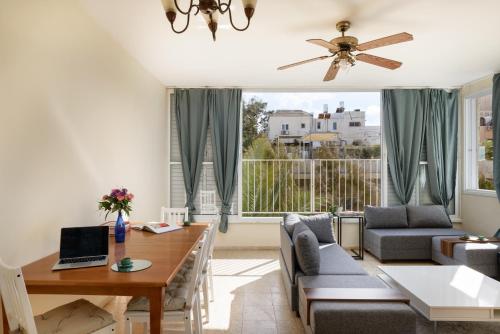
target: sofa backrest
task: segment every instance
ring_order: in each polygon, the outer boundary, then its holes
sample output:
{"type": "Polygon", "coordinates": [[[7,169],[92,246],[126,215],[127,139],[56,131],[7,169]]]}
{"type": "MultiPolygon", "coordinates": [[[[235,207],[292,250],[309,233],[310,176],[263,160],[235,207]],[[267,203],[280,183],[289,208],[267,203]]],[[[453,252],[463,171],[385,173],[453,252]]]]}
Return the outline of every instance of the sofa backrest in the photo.
{"type": "Polygon", "coordinates": [[[297,262],[295,252],[295,248],[291,237],[285,228],[283,223],[280,223],[280,248],[282,256],[286,266],[285,270],[286,270],[292,283],[295,284],[295,278],[296,274],[297,262]]]}
{"type": "Polygon", "coordinates": [[[411,206],[409,205],[406,207],[408,220],[408,224],[410,228],[452,228],[452,223],[445,209],[442,205],[411,206]]]}
{"type": "Polygon", "coordinates": [[[365,221],[365,227],[368,229],[405,228],[452,228],[452,223],[444,207],[440,205],[429,205],[417,206],[405,205],[407,206],[379,207],[367,206],[364,211],[365,221]]]}
{"type": "Polygon", "coordinates": [[[366,206],[364,211],[365,221],[365,225],[367,229],[386,228],[406,228],[408,227],[406,206],[380,207],[366,206]]]}

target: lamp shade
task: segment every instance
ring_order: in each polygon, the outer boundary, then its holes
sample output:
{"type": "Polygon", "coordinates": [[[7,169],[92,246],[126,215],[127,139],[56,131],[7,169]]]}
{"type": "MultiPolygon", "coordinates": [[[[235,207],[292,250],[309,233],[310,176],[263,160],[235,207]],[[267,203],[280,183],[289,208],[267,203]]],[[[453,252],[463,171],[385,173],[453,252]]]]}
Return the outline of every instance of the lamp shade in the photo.
{"type": "Polygon", "coordinates": [[[257,0],[242,0],[242,1],[244,8],[251,7],[251,8],[255,8],[256,6],[257,0]]]}
{"type": "Polygon", "coordinates": [[[162,4],[166,12],[171,11],[176,11],[176,7],[174,3],[174,0],[162,0],[162,4]]]}

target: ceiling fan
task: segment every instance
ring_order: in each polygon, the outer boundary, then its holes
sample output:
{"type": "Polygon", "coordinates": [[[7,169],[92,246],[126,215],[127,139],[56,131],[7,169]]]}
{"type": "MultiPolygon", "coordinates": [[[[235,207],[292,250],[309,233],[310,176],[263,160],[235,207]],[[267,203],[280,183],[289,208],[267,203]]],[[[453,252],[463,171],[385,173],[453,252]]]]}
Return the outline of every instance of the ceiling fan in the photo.
{"type": "Polygon", "coordinates": [[[358,39],[352,36],[345,36],[345,32],[349,29],[351,25],[349,21],[342,21],[337,23],[336,28],[343,35],[333,39],[329,42],[321,39],[309,39],[308,42],[327,48],[331,54],[310,59],[279,67],[278,70],[281,70],[315,61],[334,57],[333,61],[324,77],[323,81],[330,81],[334,79],[340,69],[347,69],[352,66],[354,66],[356,61],[360,61],[393,70],[398,68],[403,64],[400,62],[364,53],[353,54],[357,51],[364,51],[376,48],[404,42],[413,40],[413,36],[405,32],[385,37],[360,44],[358,44],[358,39]]]}

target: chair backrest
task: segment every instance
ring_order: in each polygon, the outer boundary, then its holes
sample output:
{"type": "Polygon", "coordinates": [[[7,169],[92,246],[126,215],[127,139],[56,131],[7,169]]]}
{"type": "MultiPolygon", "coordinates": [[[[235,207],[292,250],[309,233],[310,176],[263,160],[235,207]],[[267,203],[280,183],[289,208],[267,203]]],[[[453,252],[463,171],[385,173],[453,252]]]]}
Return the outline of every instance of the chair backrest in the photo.
{"type": "Polygon", "coordinates": [[[183,223],[188,221],[189,208],[188,207],[182,208],[170,208],[162,207],[161,210],[161,217],[160,219],[161,223],[167,223],[173,225],[171,224],[183,225],[183,223]]]}
{"type": "Polygon", "coordinates": [[[37,330],[35,325],[33,313],[24,281],[21,269],[8,266],[0,259],[0,290],[5,311],[8,321],[10,330],[14,332],[18,330],[23,333],[30,334],[37,334],[37,330]]]}
{"type": "Polygon", "coordinates": [[[217,214],[218,210],[216,204],[216,195],[215,191],[208,191],[200,190],[200,208],[201,214],[217,214]]]}
{"type": "Polygon", "coordinates": [[[214,248],[217,231],[218,231],[220,223],[220,215],[217,215],[212,222],[211,225],[214,230],[212,234],[212,237],[210,241],[209,239],[209,246],[207,258],[206,260],[208,261],[212,256],[214,248]]]}
{"type": "Polygon", "coordinates": [[[195,292],[198,288],[200,283],[201,276],[203,268],[203,262],[206,255],[209,245],[208,241],[210,237],[212,229],[209,226],[204,233],[204,237],[198,244],[195,250],[195,258],[194,263],[192,269],[192,275],[188,284],[188,291],[186,301],[186,307],[191,308],[194,302],[195,292]]]}

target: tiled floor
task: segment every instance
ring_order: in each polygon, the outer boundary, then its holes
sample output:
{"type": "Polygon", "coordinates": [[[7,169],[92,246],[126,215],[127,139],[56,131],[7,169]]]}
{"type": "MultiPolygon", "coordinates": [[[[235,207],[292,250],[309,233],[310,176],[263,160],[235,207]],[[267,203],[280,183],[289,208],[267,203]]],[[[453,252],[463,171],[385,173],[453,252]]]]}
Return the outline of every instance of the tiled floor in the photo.
{"type": "MultiPolygon", "coordinates": [[[[280,274],[278,251],[262,251],[241,250],[237,251],[215,251],[213,265],[215,298],[210,303],[210,319],[204,318],[204,332],[209,334],[218,333],[257,334],[278,333],[295,334],[304,332],[301,322],[289,308],[285,295],[284,288],[280,274]]],[[[498,327],[488,327],[484,329],[474,323],[463,326],[467,324],[443,323],[440,333],[498,333],[498,327]]],[[[119,324],[118,333],[124,333],[123,326],[123,314],[128,298],[121,297],[114,299],[106,308],[112,312],[119,324]]],[[[370,255],[365,253],[365,259],[359,262],[372,276],[377,274],[377,266],[381,263],[370,255]]],[[[417,323],[417,333],[431,333],[431,323],[420,317],[417,323]]],[[[167,334],[183,327],[177,327],[173,324],[167,324],[167,334]]],[[[143,333],[142,326],[136,326],[132,329],[134,334],[143,333]]],[[[412,265],[422,264],[429,265],[433,262],[411,262],[412,265]]],[[[387,265],[403,265],[409,263],[391,263],[387,265]]]]}

